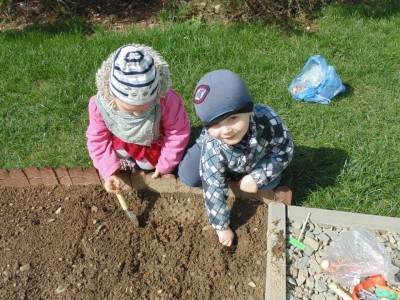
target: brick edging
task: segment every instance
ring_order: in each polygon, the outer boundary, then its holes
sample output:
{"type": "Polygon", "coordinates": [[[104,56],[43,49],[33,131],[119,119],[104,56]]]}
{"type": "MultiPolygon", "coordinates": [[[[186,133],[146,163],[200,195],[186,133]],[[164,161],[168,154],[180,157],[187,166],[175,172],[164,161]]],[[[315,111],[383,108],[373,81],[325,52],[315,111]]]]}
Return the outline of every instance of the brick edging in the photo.
{"type": "MultiPolygon", "coordinates": [[[[46,167],[39,169],[36,167],[32,166],[25,169],[16,169],[9,171],[4,169],[0,169],[0,187],[26,187],[42,185],[48,186],[59,185],[69,186],[72,185],[88,185],[93,184],[102,185],[103,181],[100,176],[96,168],[92,167],[84,169],[78,165],[69,169],[62,167],[58,168],[46,167]]],[[[202,195],[202,190],[199,188],[192,188],[187,186],[178,178],[171,174],[164,175],[160,178],[156,179],[151,178],[152,173],[146,174],[141,170],[131,174],[122,171],[119,175],[125,183],[125,189],[148,189],[160,193],[189,193],[198,195],[202,195]]],[[[290,206],[292,199],[292,192],[288,187],[284,186],[279,187],[275,190],[259,191],[255,194],[246,193],[241,191],[235,182],[228,182],[229,186],[229,196],[240,198],[255,198],[261,200],[266,203],[275,202],[281,202],[290,206]]]]}

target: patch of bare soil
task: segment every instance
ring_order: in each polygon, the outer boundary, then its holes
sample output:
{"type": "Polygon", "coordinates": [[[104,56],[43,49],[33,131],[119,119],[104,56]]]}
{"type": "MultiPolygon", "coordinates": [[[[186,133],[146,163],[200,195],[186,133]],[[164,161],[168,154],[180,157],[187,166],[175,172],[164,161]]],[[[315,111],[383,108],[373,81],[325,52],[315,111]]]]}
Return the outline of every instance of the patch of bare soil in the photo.
{"type": "Polygon", "coordinates": [[[0,187],[0,299],[264,299],[266,258],[267,206],[255,200],[230,199],[232,210],[231,224],[237,236],[237,247],[234,253],[228,252],[219,245],[214,231],[207,220],[203,201],[200,196],[195,198],[190,195],[161,195],[147,191],[137,191],[124,192],[130,208],[139,216],[140,228],[134,227],[120,207],[115,196],[107,194],[101,186],[91,185],[87,186],[66,186],[18,188],[0,187]]]}
{"type": "Polygon", "coordinates": [[[31,0],[16,1],[12,1],[12,5],[8,7],[6,4],[0,7],[0,31],[13,30],[17,30],[22,29],[27,26],[60,21],[67,21],[69,18],[77,16],[84,17],[89,27],[93,25],[100,25],[110,29],[121,30],[134,25],[140,27],[147,27],[157,23],[157,15],[160,11],[169,6],[168,1],[148,0],[143,0],[133,1],[123,0],[105,1],[101,0],[53,2],[54,7],[44,6],[45,1],[31,0]]]}

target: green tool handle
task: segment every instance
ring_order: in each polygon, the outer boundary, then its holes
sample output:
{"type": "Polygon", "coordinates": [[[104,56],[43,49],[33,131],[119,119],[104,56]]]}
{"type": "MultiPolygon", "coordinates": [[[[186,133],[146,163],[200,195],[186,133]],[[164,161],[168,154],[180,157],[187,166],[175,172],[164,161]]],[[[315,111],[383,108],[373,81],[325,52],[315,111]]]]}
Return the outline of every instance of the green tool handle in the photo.
{"type": "Polygon", "coordinates": [[[392,300],[396,300],[400,299],[400,292],[398,292],[394,290],[387,287],[382,286],[376,288],[376,292],[377,296],[386,298],[392,300]]]}

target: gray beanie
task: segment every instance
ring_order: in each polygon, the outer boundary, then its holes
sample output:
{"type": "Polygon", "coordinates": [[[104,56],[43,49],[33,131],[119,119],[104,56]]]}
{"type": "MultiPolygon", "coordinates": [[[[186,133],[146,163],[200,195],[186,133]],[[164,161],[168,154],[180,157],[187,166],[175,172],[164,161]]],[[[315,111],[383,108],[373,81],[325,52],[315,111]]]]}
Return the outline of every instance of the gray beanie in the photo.
{"type": "Polygon", "coordinates": [[[251,112],[253,109],[253,103],[252,98],[243,80],[238,75],[231,71],[227,70],[217,70],[208,73],[201,78],[197,84],[194,94],[193,100],[196,111],[204,126],[210,126],[218,123],[227,117],[234,114],[247,112],[251,112]]]}

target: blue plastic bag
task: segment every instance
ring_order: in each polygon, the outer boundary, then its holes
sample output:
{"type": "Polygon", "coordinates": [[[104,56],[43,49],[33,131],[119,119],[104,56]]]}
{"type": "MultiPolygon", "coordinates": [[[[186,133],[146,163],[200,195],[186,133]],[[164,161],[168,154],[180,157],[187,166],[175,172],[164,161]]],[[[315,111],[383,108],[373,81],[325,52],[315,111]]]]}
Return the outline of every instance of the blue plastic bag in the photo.
{"type": "Polygon", "coordinates": [[[294,79],[289,87],[289,91],[296,100],[303,100],[307,102],[315,102],[323,104],[330,104],[333,97],[345,91],[345,87],[333,67],[328,65],[325,59],[320,55],[312,55],[306,63],[301,73],[294,79]]]}

